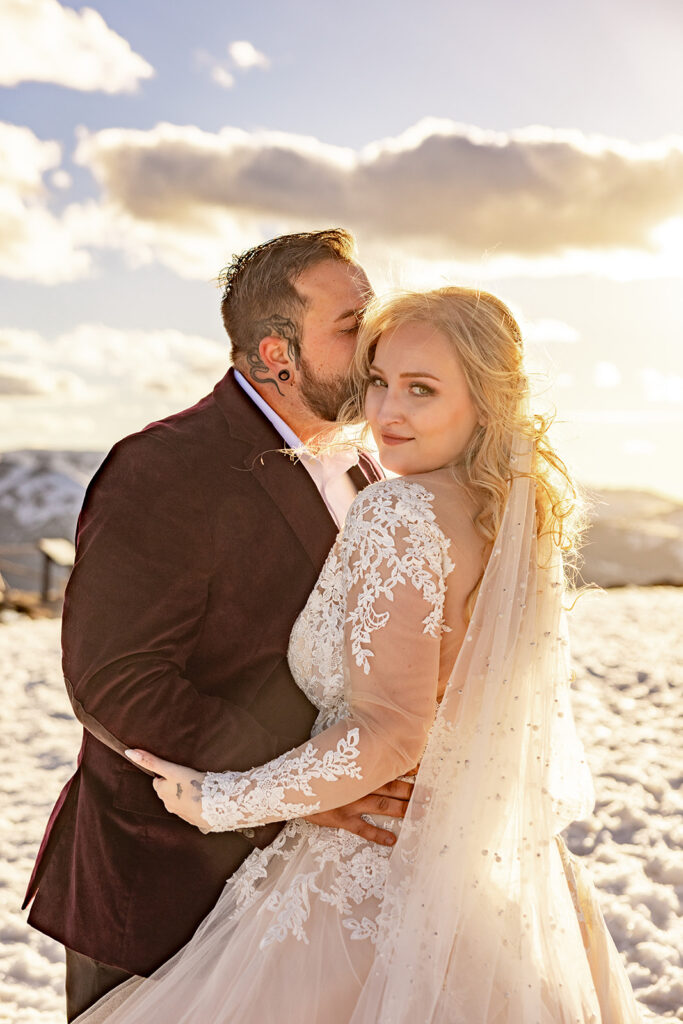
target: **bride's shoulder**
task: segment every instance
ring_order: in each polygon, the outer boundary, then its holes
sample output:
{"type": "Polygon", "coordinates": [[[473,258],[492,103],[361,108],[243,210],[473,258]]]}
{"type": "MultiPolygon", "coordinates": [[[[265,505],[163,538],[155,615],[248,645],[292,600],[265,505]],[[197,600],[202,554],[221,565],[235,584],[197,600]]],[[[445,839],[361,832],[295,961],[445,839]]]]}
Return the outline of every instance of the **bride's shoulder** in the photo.
{"type": "Polygon", "coordinates": [[[434,495],[424,483],[429,474],[423,474],[421,478],[404,476],[382,479],[366,486],[356,497],[351,507],[349,515],[356,518],[365,518],[373,514],[403,513],[428,511],[434,500],[434,495]]]}
{"type": "Polygon", "coordinates": [[[388,545],[395,544],[400,536],[413,547],[417,543],[425,547],[437,549],[448,556],[449,564],[457,562],[465,567],[470,563],[480,567],[483,559],[482,542],[475,525],[478,508],[470,493],[450,467],[436,471],[386,479],[371,484],[359,493],[349,511],[343,533],[347,542],[370,544],[380,541],[388,545]]]}
{"type": "Polygon", "coordinates": [[[389,478],[368,485],[357,496],[352,505],[347,518],[347,531],[371,523],[376,526],[383,523],[389,528],[403,527],[414,528],[422,524],[432,531],[437,529],[450,539],[472,524],[474,511],[472,502],[465,489],[449,469],[432,472],[389,478]]]}
{"type": "Polygon", "coordinates": [[[466,489],[449,467],[429,472],[388,478],[370,484],[358,494],[352,506],[354,512],[364,514],[373,509],[399,508],[406,511],[423,512],[429,519],[440,518],[443,512],[449,520],[459,513],[470,520],[474,510],[474,504],[466,489]]]}

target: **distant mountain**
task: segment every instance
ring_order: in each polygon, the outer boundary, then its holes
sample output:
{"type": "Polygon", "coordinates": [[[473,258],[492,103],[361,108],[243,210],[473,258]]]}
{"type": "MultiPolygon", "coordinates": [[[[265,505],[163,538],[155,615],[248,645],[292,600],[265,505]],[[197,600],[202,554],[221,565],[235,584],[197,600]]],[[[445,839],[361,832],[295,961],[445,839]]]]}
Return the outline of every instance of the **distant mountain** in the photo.
{"type": "Polygon", "coordinates": [[[581,572],[586,582],[595,582],[604,587],[622,586],[627,584],[646,585],[662,584],[683,585],[683,504],[652,493],[627,490],[605,490],[592,493],[591,525],[587,533],[582,550],[584,562],[581,572]]]}
{"type": "Polygon", "coordinates": [[[74,540],[77,519],[87,484],[103,459],[103,453],[25,450],[0,454],[0,570],[8,585],[23,590],[38,590],[40,559],[34,543],[43,537],[61,537],[74,540]]]}
{"type": "MultiPolygon", "coordinates": [[[[86,485],[103,459],[103,453],[26,450],[0,454],[0,570],[10,586],[36,590],[40,560],[33,546],[41,537],[62,537],[72,540],[86,485]]],[[[591,525],[583,548],[582,579],[607,587],[631,584],[645,585],[666,584],[683,585],[683,504],[650,493],[627,490],[607,490],[592,493],[591,525]]]]}

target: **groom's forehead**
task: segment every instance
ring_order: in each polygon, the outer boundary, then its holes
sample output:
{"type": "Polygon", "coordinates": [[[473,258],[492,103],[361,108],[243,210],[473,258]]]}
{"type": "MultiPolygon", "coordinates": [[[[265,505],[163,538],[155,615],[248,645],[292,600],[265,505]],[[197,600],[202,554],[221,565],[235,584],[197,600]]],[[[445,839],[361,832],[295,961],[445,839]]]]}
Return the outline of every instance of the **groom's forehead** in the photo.
{"type": "Polygon", "coordinates": [[[341,317],[344,313],[355,314],[362,310],[373,293],[365,271],[358,265],[336,260],[329,260],[309,268],[300,275],[295,285],[305,304],[307,310],[313,308],[328,315],[333,319],[341,317]]]}

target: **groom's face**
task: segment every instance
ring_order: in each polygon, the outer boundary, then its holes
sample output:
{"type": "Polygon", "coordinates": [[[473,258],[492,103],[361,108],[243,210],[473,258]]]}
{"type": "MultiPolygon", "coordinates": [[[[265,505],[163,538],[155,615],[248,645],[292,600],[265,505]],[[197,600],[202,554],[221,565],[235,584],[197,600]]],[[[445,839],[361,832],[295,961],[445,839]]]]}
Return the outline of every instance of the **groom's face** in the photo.
{"type": "Polygon", "coordinates": [[[364,271],[357,265],[329,259],[309,268],[300,275],[296,282],[297,291],[307,300],[303,318],[300,351],[300,362],[296,377],[299,392],[304,404],[320,419],[330,423],[336,420],[342,405],[350,395],[349,370],[356,344],[358,328],[364,309],[372,295],[372,290],[364,271]]]}

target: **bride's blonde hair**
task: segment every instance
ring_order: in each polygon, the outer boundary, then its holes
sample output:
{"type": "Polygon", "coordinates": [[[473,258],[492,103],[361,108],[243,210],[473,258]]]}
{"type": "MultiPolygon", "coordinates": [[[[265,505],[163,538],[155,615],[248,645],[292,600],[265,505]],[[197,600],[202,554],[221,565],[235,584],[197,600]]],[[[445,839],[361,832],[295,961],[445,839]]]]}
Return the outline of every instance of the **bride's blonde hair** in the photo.
{"type": "Polygon", "coordinates": [[[537,536],[550,534],[565,553],[575,549],[583,522],[577,488],[547,436],[551,418],[530,412],[529,380],[523,365],[523,346],[520,328],[507,306],[495,296],[484,291],[452,286],[425,292],[402,292],[375,300],[368,309],[361,326],[352,367],[353,395],[342,411],[341,420],[349,424],[364,420],[364,405],[375,348],[380,337],[407,323],[428,323],[443,333],[453,344],[483,425],[477,425],[459,463],[459,477],[472,495],[478,508],[474,526],[488,545],[492,545],[500,528],[511,480],[515,473],[512,435],[526,437],[533,445],[532,475],[536,483],[537,536]]]}

